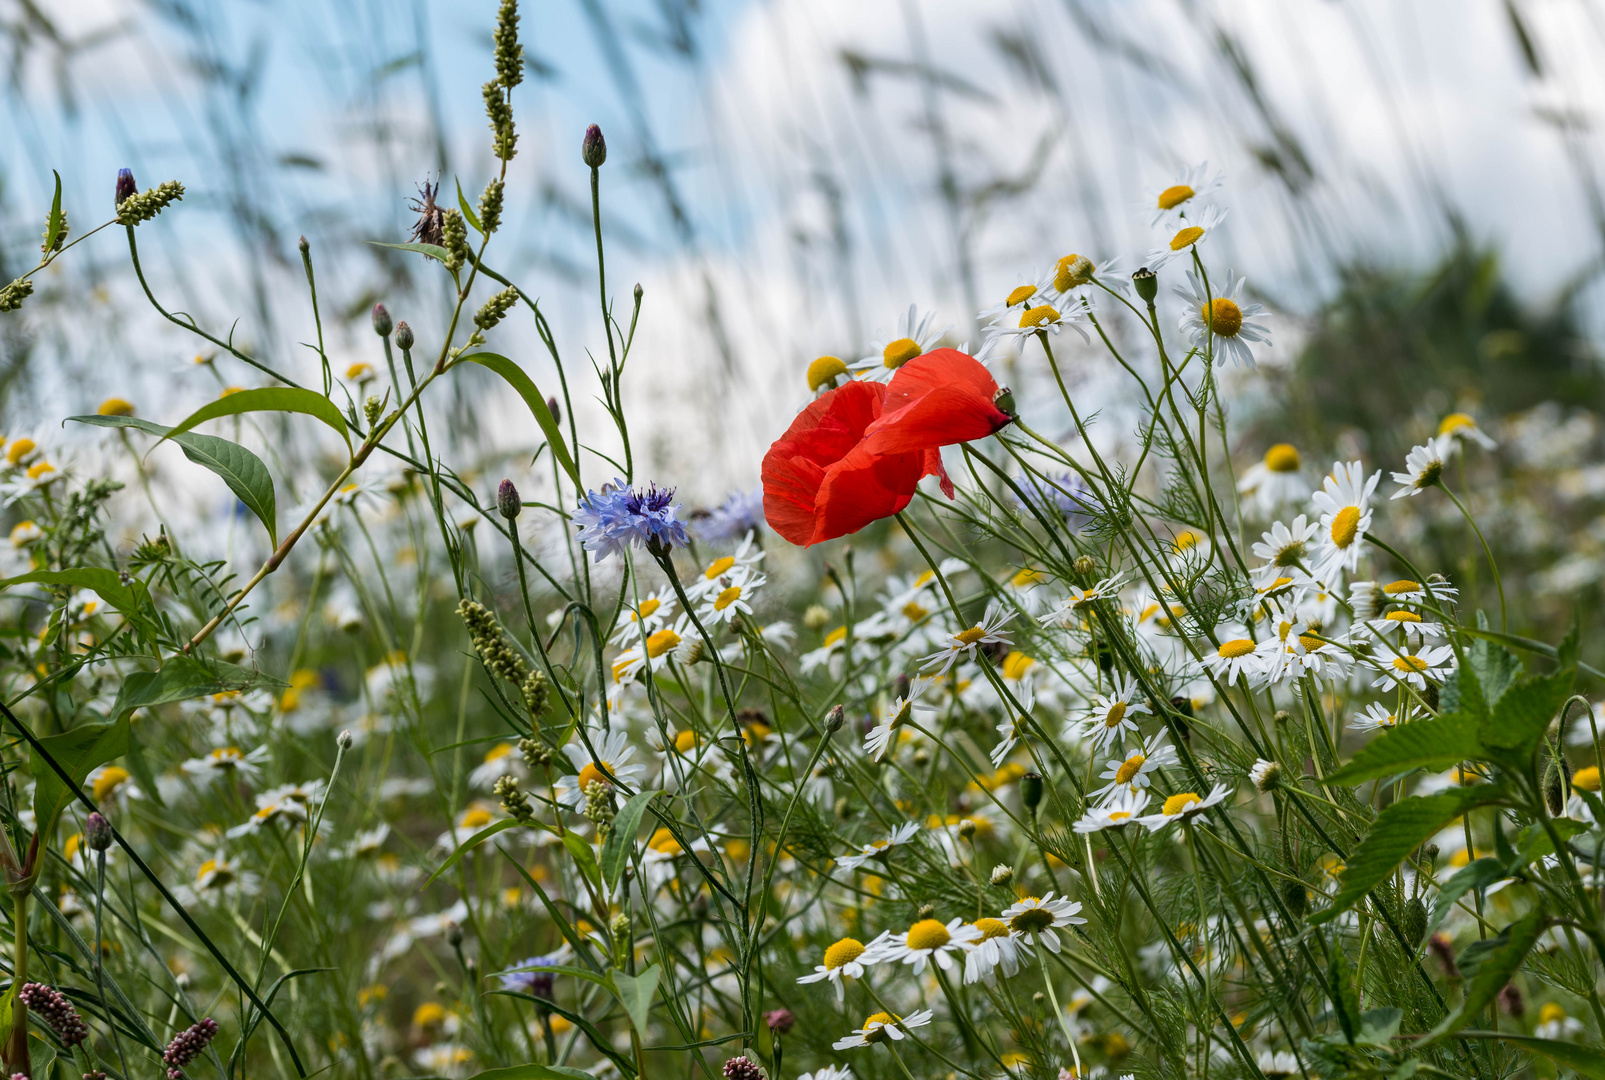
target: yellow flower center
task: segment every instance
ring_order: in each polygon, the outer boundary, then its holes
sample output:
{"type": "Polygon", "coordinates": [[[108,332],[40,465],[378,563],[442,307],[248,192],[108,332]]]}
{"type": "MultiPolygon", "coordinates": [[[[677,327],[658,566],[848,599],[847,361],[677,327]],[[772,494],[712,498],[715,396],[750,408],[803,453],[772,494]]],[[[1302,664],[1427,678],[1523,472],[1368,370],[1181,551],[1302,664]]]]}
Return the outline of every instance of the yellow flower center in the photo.
{"type": "Polygon", "coordinates": [[[698,743],[698,738],[695,732],[689,729],[678,732],[674,739],[674,749],[681,754],[687,753],[696,747],[698,743]]]}
{"type": "Polygon", "coordinates": [[[1398,671],[1409,673],[1418,673],[1427,671],[1429,666],[1427,662],[1417,655],[1394,657],[1392,664],[1398,671]]]}
{"type": "Polygon", "coordinates": [[[608,784],[612,783],[609,774],[613,773],[613,765],[608,762],[601,762],[600,766],[596,763],[589,763],[578,773],[577,784],[578,789],[583,792],[590,783],[597,782],[608,784]]]}
{"type": "Polygon", "coordinates": [[[1047,304],[1028,308],[1022,315],[1018,326],[1024,328],[1037,328],[1049,326],[1059,320],[1060,314],[1055,308],[1047,304]]]}
{"type": "Polygon", "coordinates": [[[1357,506],[1345,506],[1334,515],[1330,529],[1331,539],[1338,548],[1346,548],[1352,545],[1357,536],[1361,512],[1357,506]]]}
{"type": "Polygon", "coordinates": [[[1127,706],[1126,702],[1117,701],[1110,706],[1104,721],[1107,728],[1116,728],[1121,724],[1125,717],[1127,706]]]}
{"type": "Polygon", "coordinates": [[[808,386],[811,391],[816,391],[827,382],[847,374],[848,368],[840,358],[833,356],[821,356],[810,363],[806,375],[808,386]]]}
{"type": "Polygon", "coordinates": [[[113,793],[116,789],[129,779],[129,774],[125,769],[115,766],[107,766],[96,779],[93,786],[93,795],[96,801],[103,800],[113,793]]]}
{"type": "Polygon", "coordinates": [[[986,631],[980,626],[975,626],[960,632],[954,636],[954,641],[965,647],[971,646],[986,636],[986,631]]]}
{"type": "Polygon", "coordinates": [[[1601,785],[1600,769],[1596,766],[1587,766],[1577,770],[1573,775],[1571,783],[1573,788],[1594,792],[1599,792],[1601,785]]]}
{"type": "Polygon", "coordinates": [[[1186,202],[1195,196],[1195,190],[1190,186],[1182,184],[1169,187],[1159,194],[1157,202],[1158,209],[1168,211],[1186,202]]]}
{"type": "Polygon", "coordinates": [[[867,1017],[863,1024],[864,1029],[868,1029],[873,1025],[882,1025],[876,1027],[865,1036],[866,1042],[878,1042],[886,1039],[885,1028],[895,1025],[897,1021],[891,1014],[884,1012],[878,1012],[867,1017]]]}
{"type": "Polygon", "coordinates": [[[651,597],[642,602],[637,612],[632,615],[632,621],[642,618],[647,618],[654,614],[661,606],[661,600],[655,597],[651,597]]]}
{"type": "Polygon", "coordinates": [[[1420,615],[1410,611],[1400,610],[1396,610],[1385,614],[1385,620],[1401,623],[1422,623],[1422,618],[1420,615]]]}
{"type": "Polygon", "coordinates": [[[1234,659],[1252,653],[1255,648],[1255,644],[1252,640],[1244,638],[1231,640],[1223,643],[1218,647],[1218,656],[1227,659],[1234,659]]]}
{"type": "Polygon", "coordinates": [[[1041,907],[1029,907],[1010,918],[1010,930],[1023,933],[1039,933],[1053,926],[1056,916],[1050,911],[1041,907]]]}
{"type": "Polygon", "coordinates": [[[893,369],[900,367],[910,360],[922,354],[923,350],[919,343],[910,338],[904,337],[890,342],[883,350],[883,363],[886,368],[893,369]]]}
{"type": "Polygon", "coordinates": [[[1465,429],[1476,429],[1477,425],[1474,419],[1467,414],[1458,412],[1447,415],[1440,424],[1437,433],[1439,435],[1444,435],[1465,429]]]}
{"type": "Polygon", "coordinates": [[[1010,580],[1011,585],[1017,588],[1022,588],[1028,585],[1034,584],[1042,580],[1044,576],[1038,571],[1032,568],[1026,567],[1015,573],[1010,580]]]}
{"type": "Polygon", "coordinates": [[[105,400],[99,407],[97,411],[99,415],[110,416],[132,416],[134,412],[134,407],[130,401],[116,397],[112,397],[105,400]]]}
{"type": "Polygon", "coordinates": [[[1022,678],[1031,665],[1035,663],[1034,659],[1015,649],[1005,656],[1002,666],[1002,672],[1005,678],[1015,680],[1022,678]]]}
{"type": "Polygon", "coordinates": [[[912,950],[923,950],[936,949],[948,944],[951,939],[948,931],[943,923],[934,919],[924,919],[913,924],[906,936],[907,947],[912,950]]]}
{"type": "Polygon", "coordinates": [[[1115,778],[1115,784],[1129,784],[1139,773],[1146,760],[1143,754],[1134,754],[1123,762],[1117,771],[1115,778]]]}
{"type": "Polygon", "coordinates": [[[656,659],[678,646],[681,640],[680,635],[671,629],[665,628],[650,635],[647,640],[647,653],[650,658],[656,659]]]}
{"type": "Polygon", "coordinates": [[[1087,283],[1092,279],[1095,269],[1091,261],[1077,254],[1072,254],[1061,258],[1057,263],[1053,285],[1058,291],[1064,292],[1087,283]]]}
{"type": "Polygon", "coordinates": [[[1011,307],[1025,302],[1036,294],[1036,285],[1021,285],[1012,290],[1008,295],[1006,301],[1006,306],[1011,307]]]}
{"type": "Polygon", "coordinates": [[[55,466],[47,460],[41,460],[28,468],[26,474],[30,480],[39,480],[40,478],[56,471],[55,466]]]}
{"type": "Polygon", "coordinates": [[[1300,644],[1308,651],[1314,651],[1319,649],[1325,644],[1320,638],[1310,634],[1301,634],[1299,637],[1300,644]]]}
{"type": "Polygon", "coordinates": [[[724,556],[711,563],[705,571],[705,579],[710,581],[727,572],[735,566],[736,561],[733,556],[724,556]]]}
{"type": "Polygon", "coordinates": [[[676,856],[683,853],[683,848],[670,829],[664,827],[656,830],[648,843],[649,848],[661,854],[676,856]]]}
{"type": "Polygon", "coordinates": [[[918,622],[925,618],[929,614],[928,610],[916,602],[911,601],[903,606],[901,610],[903,615],[912,622],[918,622]]]}
{"type": "Polygon", "coordinates": [[[1235,337],[1241,329],[1243,320],[1241,309],[1235,301],[1222,297],[1214,299],[1200,309],[1201,316],[1207,327],[1212,333],[1224,337],[1235,337]]]}
{"type": "Polygon", "coordinates": [[[721,591],[714,603],[715,611],[722,611],[738,600],[742,594],[742,587],[733,585],[721,591]]]}
{"type": "Polygon", "coordinates": [[[1201,801],[1198,795],[1193,792],[1185,792],[1172,795],[1165,800],[1162,807],[1162,813],[1166,816],[1175,816],[1181,813],[1190,806],[1201,801]]]}
{"type": "Polygon", "coordinates": [[[844,640],[847,632],[845,625],[831,631],[825,636],[823,644],[828,647],[844,640]]]}
{"type": "Polygon", "coordinates": [[[440,1024],[445,1020],[446,1014],[445,1009],[440,1004],[433,1002],[427,1002],[420,1005],[415,1011],[413,1019],[414,1024],[421,1028],[431,1027],[440,1024]]]}
{"type": "Polygon", "coordinates": [[[1414,580],[1403,579],[1389,583],[1383,587],[1383,591],[1386,595],[1393,596],[1404,595],[1424,591],[1422,585],[1414,580]]]}
{"type": "Polygon", "coordinates": [[[1263,459],[1265,466],[1271,471],[1284,473],[1295,472],[1300,468],[1301,462],[1300,455],[1295,447],[1287,443],[1279,443],[1268,448],[1263,459]]]}
{"type": "Polygon", "coordinates": [[[1183,530],[1174,537],[1173,545],[1175,551],[1179,554],[1196,547],[1201,541],[1202,537],[1197,533],[1191,530],[1183,530]]]}
{"type": "Polygon", "coordinates": [[[1197,226],[1187,226],[1176,233],[1169,245],[1172,251],[1180,251],[1197,242],[1204,234],[1205,230],[1197,226]]]}
{"type": "Polygon", "coordinates": [[[843,938],[830,945],[825,951],[823,960],[825,968],[833,970],[857,959],[865,950],[864,945],[858,940],[851,938],[843,938]]]}
{"type": "Polygon", "coordinates": [[[982,940],[988,940],[1006,936],[1009,932],[1007,925],[1000,920],[992,918],[979,918],[972,925],[982,933],[982,940]]]}
{"type": "Polygon", "coordinates": [[[1111,822],[1123,822],[1131,817],[1131,813],[1126,811],[1113,811],[1108,814],[1108,817],[1111,822]]]}
{"type": "Polygon", "coordinates": [[[1567,1014],[1563,1007],[1554,1002],[1546,1002],[1540,1009],[1538,1019],[1540,1024],[1546,1024],[1566,1019],[1567,1014]]]}
{"type": "Polygon", "coordinates": [[[480,807],[474,807],[463,814],[460,823],[460,827],[470,829],[477,829],[489,824],[493,819],[490,812],[480,807]]]}
{"type": "Polygon", "coordinates": [[[13,465],[18,464],[36,449],[36,442],[26,436],[12,441],[6,451],[6,457],[8,462],[13,465]]]}

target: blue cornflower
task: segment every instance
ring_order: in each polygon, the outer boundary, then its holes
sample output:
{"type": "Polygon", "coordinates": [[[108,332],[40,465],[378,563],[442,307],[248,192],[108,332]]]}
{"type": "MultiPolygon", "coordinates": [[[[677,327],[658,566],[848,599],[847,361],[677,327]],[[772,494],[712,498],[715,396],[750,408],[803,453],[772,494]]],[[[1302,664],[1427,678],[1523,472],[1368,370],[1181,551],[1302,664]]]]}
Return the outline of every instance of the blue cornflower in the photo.
{"type": "Polygon", "coordinates": [[[671,505],[675,488],[660,489],[654,483],[639,491],[626,486],[622,479],[601,487],[600,492],[588,491],[572,516],[579,529],[579,539],[585,550],[593,552],[596,563],[611,554],[620,554],[630,545],[643,546],[656,553],[689,543],[684,524],[676,519],[679,504],[671,505]]]}
{"type": "MultiPolygon", "coordinates": [[[[529,994],[536,997],[551,999],[554,986],[554,973],[539,971],[515,971],[497,975],[503,989],[529,994]]],[[[560,966],[567,962],[568,954],[565,950],[554,953],[530,957],[511,965],[513,969],[560,966]]]]}
{"type": "Polygon", "coordinates": [[[1081,479],[1073,474],[1066,473],[1039,480],[1036,476],[1023,477],[1020,483],[1024,496],[1022,506],[1033,506],[1043,512],[1060,514],[1072,531],[1084,527],[1099,510],[1097,500],[1087,490],[1081,479]]]}
{"type": "Polygon", "coordinates": [[[756,528],[764,519],[763,496],[761,488],[748,491],[734,491],[718,506],[694,516],[699,537],[710,543],[728,542],[740,540],[756,528]]]}

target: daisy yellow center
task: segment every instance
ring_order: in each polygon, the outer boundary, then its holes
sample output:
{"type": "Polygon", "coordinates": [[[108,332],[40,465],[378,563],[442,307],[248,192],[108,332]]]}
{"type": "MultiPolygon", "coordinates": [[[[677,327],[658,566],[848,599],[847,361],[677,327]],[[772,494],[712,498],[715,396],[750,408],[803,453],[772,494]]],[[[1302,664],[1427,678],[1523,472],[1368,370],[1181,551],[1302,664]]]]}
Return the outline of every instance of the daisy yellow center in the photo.
{"type": "Polygon", "coordinates": [[[950,935],[944,924],[934,919],[925,919],[917,922],[907,931],[906,940],[907,947],[912,950],[924,950],[937,949],[948,944],[951,939],[950,935]]]}
{"type": "Polygon", "coordinates": [[[1386,614],[1385,620],[1403,623],[1421,623],[1422,619],[1420,615],[1410,611],[1396,610],[1386,614]]]}
{"type": "Polygon", "coordinates": [[[1011,291],[1006,300],[1006,306],[1012,307],[1025,302],[1036,294],[1036,285],[1021,285],[1011,291]]]}
{"type": "Polygon", "coordinates": [[[684,730],[676,734],[674,741],[674,747],[677,752],[684,754],[696,747],[698,741],[696,733],[690,730],[684,730]]]}
{"type": "Polygon", "coordinates": [[[711,563],[705,571],[705,579],[710,581],[727,572],[735,566],[736,561],[733,556],[724,556],[711,563]]]}
{"type": "Polygon", "coordinates": [[[602,762],[600,766],[596,763],[589,763],[578,773],[577,784],[578,789],[583,792],[590,783],[597,782],[608,784],[612,782],[608,774],[614,771],[611,762],[602,762]]]}
{"type": "Polygon", "coordinates": [[[1169,245],[1172,251],[1180,251],[1197,242],[1204,234],[1205,230],[1197,226],[1187,226],[1176,233],[1169,245]]]}
{"type": "Polygon", "coordinates": [[[1162,813],[1166,816],[1175,816],[1181,813],[1190,806],[1201,801],[1195,792],[1185,792],[1169,796],[1165,801],[1162,807],[1162,813]]]}
{"type": "Polygon", "coordinates": [[[97,411],[99,415],[112,416],[132,416],[134,412],[134,405],[125,399],[113,397],[105,400],[99,407],[97,411]]]}
{"type": "Polygon", "coordinates": [[[742,587],[733,585],[721,591],[714,603],[715,611],[722,611],[738,600],[742,594],[742,587]]]}
{"type": "Polygon", "coordinates": [[[1093,263],[1085,257],[1072,253],[1060,259],[1057,263],[1053,285],[1058,291],[1063,292],[1085,284],[1091,280],[1095,269],[1093,263]]]}
{"type": "Polygon", "coordinates": [[[492,816],[489,811],[476,807],[465,812],[460,822],[461,828],[477,829],[489,824],[492,820],[492,816]]]}
{"type": "Polygon", "coordinates": [[[1334,515],[1330,528],[1331,539],[1338,548],[1347,548],[1353,544],[1358,532],[1361,511],[1355,506],[1345,506],[1334,515]]]}
{"type": "Polygon", "coordinates": [[[1600,790],[1601,784],[1601,775],[1598,766],[1587,766],[1577,770],[1573,775],[1571,783],[1572,787],[1582,790],[1596,792],[1600,790]]]}
{"type": "Polygon", "coordinates": [[[844,640],[847,632],[846,626],[841,626],[829,632],[824,639],[823,644],[828,647],[844,640]]]}
{"type": "Polygon", "coordinates": [[[668,828],[659,828],[654,833],[649,842],[649,848],[659,853],[672,856],[682,854],[683,847],[668,828]]]}
{"type": "Polygon", "coordinates": [[[1196,547],[1202,539],[1199,534],[1191,530],[1183,530],[1174,538],[1174,548],[1177,553],[1181,553],[1196,547]]]}
{"type": "Polygon", "coordinates": [[[1023,933],[1038,933],[1053,926],[1056,916],[1050,911],[1041,907],[1029,907],[1011,917],[1009,924],[1012,931],[1023,933]]]}
{"type": "Polygon", "coordinates": [[[975,626],[955,634],[953,639],[962,646],[968,647],[979,641],[986,636],[986,631],[980,626],[975,626]]]}
{"type": "Polygon", "coordinates": [[[681,640],[680,635],[671,629],[665,628],[650,635],[647,640],[647,653],[650,658],[658,658],[678,646],[681,640]]]}
{"type": "Polygon", "coordinates": [[[1233,659],[1253,653],[1256,645],[1251,639],[1233,639],[1223,643],[1217,649],[1219,657],[1227,659],[1233,659]]]}
{"type": "Polygon", "coordinates": [[[126,770],[116,766],[109,766],[100,773],[93,785],[93,796],[98,801],[103,800],[111,794],[121,785],[129,779],[129,774],[126,770]]]}
{"type": "Polygon", "coordinates": [[[833,356],[821,356],[810,363],[806,375],[808,386],[811,391],[816,391],[822,386],[833,379],[846,375],[848,370],[846,365],[840,358],[833,356]]]}
{"type": "Polygon", "coordinates": [[[1383,592],[1390,596],[1409,594],[1423,591],[1422,586],[1414,580],[1404,579],[1388,583],[1383,588],[1383,592]]]}
{"type": "Polygon", "coordinates": [[[220,863],[214,859],[209,859],[202,863],[197,874],[197,880],[201,881],[210,878],[210,884],[216,886],[225,885],[233,880],[233,874],[227,865],[220,863]]]}
{"type": "Polygon", "coordinates": [[[1017,650],[1007,654],[1002,665],[1002,672],[1005,678],[1017,680],[1023,677],[1029,667],[1036,662],[1033,658],[1017,650]]]}
{"type": "Polygon", "coordinates": [[[1027,566],[1015,573],[1010,580],[1011,585],[1017,588],[1022,588],[1028,585],[1035,584],[1043,579],[1043,575],[1038,571],[1027,566]]]}
{"type": "Polygon", "coordinates": [[[982,933],[982,941],[1007,936],[1009,931],[1007,925],[1000,920],[992,918],[979,918],[972,925],[982,933]]]}
{"type": "Polygon", "coordinates": [[[1210,303],[1201,308],[1201,315],[1210,332],[1223,337],[1235,337],[1242,328],[1243,318],[1242,311],[1236,302],[1228,298],[1214,298],[1210,303]]]}
{"type": "Polygon", "coordinates": [[[1127,811],[1113,811],[1108,814],[1108,819],[1112,822],[1123,822],[1131,817],[1131,813],[1127,811]]]}
{"type": "Polygon", "coordinates": [[[1411,655],[1393,658],[1392,665],[1399,671],[1409,673],[1419,673],[1427,671],[1429,666],[1427,662],[1420,657],[1411,655]]]}
{"type": "Polygon", "coordinates": [[[1111,705],[1106,714],[1104,722],[1107,728],[1116,728],[1123,722],[1127,709],[1127,702],[1117,701],[1111,705]]]}
{"type": "Polygon", "coordinates": [[[823,960],[825,968],[833,970],[857,959],[865,950],[864,945],[858,940],[851,938],[843,938],[830,945],[825,951],[823,960]]]}
{"type": "Polygon", "coordinates": [[[904,337],[895,340],[886,345],[883,351],[883,363],[886,368],[893,369],[900,367],[910,360],[921,355],[923,350],[919,343],[910,338],[904,337]]]}
{"type": "Polygon", "coordinates": [[[651,597],[641,603],[637,614],[639,618],[647,618],[653,615],[661,606],[661,600],[655,597],[651,597]]]}
{"type": "Polygon", "coordinates": [[[36,463],[28,468],[26,474],[30,480],[37,480],[44,476],[56,471],[54,465],[48,461],[41,461],[36,463]]]}
{"type": "Polygon", "coordinates": [[[1473,429],[1477,427],[1475,420],[1466,413],[1451,413],[1444,418],[1440,424],[1438,430],[1438,435],[1444,435],[1465,429],[1473,429]]]}
{"type": "Polygon", "coordinates": [[[1195,190],[1189,185],[1181,184],[1168,187],[1159,194],[1157,202],[1158,209],[1168,211],[1186,202],[1195,196],[1195,190]]]}
{"type": "Polygon", "coordinates": [[[434,1002],[426,1002],[418,1007],[415,1011],[413,1019],[414,1024],[419,1027],[430,1027],[442,1023],[447,1016],[444,1007],[434,1002]]]}
{"type": "Polygon", "coordinates": [[[868,1031],[865,1037],[866,1042],[878,1042],[886,1039],[885,1028],[896,1024],[896,1019],[891,1014],[884,1012],[878,1012],[867,1017],[863,1024],[863,1029],[870,1029],[873,1025],[873,1030],[868,1031]]]}
{"type": "Polygon", "coordinates": [[[1385,727],[1391,727],[1395,726],[1397,722],[1397,718],[1395,714],[1390,714],[1378,720],[1379,725],[1385,727]]]}
{"type": "Polygon", "coordinates": [[[1115,778],[1115,784],[1128,784],[1139,774],[1146,759],[1143,754],[1134,754],[1122,763],[1116,773],[1115,778]]]}
{"type": "Polygon", "coordinates": [[[514,749],[513,745],[509,743],[500,743],[487,752],[484,758],[484,762],[488,763],[500,760],[511,755],[514,749]]]}
{"type": "Polygon", "coordinates": [[[1283,619],[1278,626],[1278,637],[1280,641],[1285,642],[1291,633],[1293,628],[1293,624],[1283,619]]]}
{"type": "Polygon", "coordinates": [[[1026,309],[1021,317],[1019,326],[1023,328],[1037,328],[1049,326],[1058,321],[1060,315],[1058,311],[1050,305],[1044,304],[1026,309]]]}
{"type": "Polygon", "coordinates": [[[901,610],[903,615],[912,622],[918,622],[923,619],[929,614],[928,610],[916,602],[912,601],[905,604],[901,610]]]}
{"type": "Polygon", "coordinates": [[[1295,472],[1300,468],[1301,462],[1300,455],[1295,447],[1287,443],[1281,443],[1271,446],[1266,452],[1263,460],[1266,467],[1271,471],[1284,473],[1295,472]]]}
{"type": "Polygon", "coordinates": [[[1541,1025],[1566,1019],[1567,1015],[1563,1007],[1554,1002],[1547,1002],[1541,1007],[1538,1019],[1541,1025]]]}
{"type": "Polygon", "coordinates": [[[13,441],[6,450],[6,456],[9,463],[15,465],[30,454],[36,449],[36,442],[29,438],[23,437],[13,441]]]}
{"type": "Polygon", "coordinates": [[[1317,650],[1323,646],[1324,642],[1319,638],[1310,634],[1301,634],[1299,637],[1299,642],[1306,650],[1311,651],[1317,650]]]}

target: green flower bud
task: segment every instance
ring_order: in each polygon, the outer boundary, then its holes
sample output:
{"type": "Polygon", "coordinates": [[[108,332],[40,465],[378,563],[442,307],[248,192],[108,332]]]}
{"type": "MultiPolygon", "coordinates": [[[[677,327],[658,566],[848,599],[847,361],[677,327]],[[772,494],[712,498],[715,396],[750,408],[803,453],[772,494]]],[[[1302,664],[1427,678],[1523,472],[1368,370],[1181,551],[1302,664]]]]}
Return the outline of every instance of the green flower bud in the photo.
{"type": "Polygon", "coordinates": [[[1147,303],[1152,303],[1156,297],[1158,288],[1157,279],[1157,274],[1144,266],[1133,273],[1132,278],[1135,289],[1140,298],[1147,303]]]}
{"type": "Polygon", "coordinates": [[[593,169],[598,169],[605,163],[607,155],[607,149],[604,137],[598,125],[592,124],[587,128],[582,143],[582,159],[585,165],[593,169]]]}
{"type": "Polygon", "coordinates": [[[1028,772],[1020,779],[1020,787],[1022,802],[1027,809],[1034,814],[1041,802],[1044,790],[1044,784],[1043,777],[1037,772],[1028,772]]]}
{"type": "Polygon", "coordinates": [[[1285,905],[1295,919],[1302,919],[1308,909],[1308,889],[1303,881],[1294,880],[1286,882],[1282,889],[1282,898],[1285,905]]]}
{"type": "Polygon", "coordinates": [[[396,325],[395,338],[397,347],[404,351],[409,351],[414,345],[414,334],[410,327],[404,320],[396,325]]]}
{"type": "Polygon", "coordinates": [[[376,303],[372,310],[372,323],[375,333],[382,337],[387,337],[392,333],[393,323],[390,313],[383,303],[376,303]]]}

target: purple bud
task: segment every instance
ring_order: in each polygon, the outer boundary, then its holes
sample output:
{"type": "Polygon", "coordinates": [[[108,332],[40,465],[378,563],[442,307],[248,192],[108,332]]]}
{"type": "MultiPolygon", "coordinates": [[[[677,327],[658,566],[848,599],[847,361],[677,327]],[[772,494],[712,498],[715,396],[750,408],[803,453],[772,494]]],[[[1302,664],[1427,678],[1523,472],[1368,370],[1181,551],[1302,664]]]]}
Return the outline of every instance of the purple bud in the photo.
{"type": "Polygon", "coordinates": [[[414,333],[404,320],[396,324],[395,333],[396,346],[405,351],[410,350],[414,343],[414,333]]]}
{"type": "Polygon", "coordinates": [[[607,148],[601,131],[598,125],[592,124],[587,128],[582,145],[582,161],[593,170],[600,168],[607,158],[607,148]]]}
{"type": "Polygon", "coordinates": [[[546,404],[549,411],[552,417],[554,424],[560,424],[562,415],[557,398],[554,396],[548,398],[546,404]]]}
{"type": "Polygon", "coordinates": [[[137,184],[130,168],[121,168],[118,173],[115,192],[115,204],[120,206],[125,199],[137,193],[137,184]]]}
{"type": "Polygon", "coordinates": [[[511,479],[503,479],[498,486],[497,495],[497,510],[507,521],[512,521],[520,514],[522,507],[521,497],[511,479]]]}
{"type": "Polygon", "coordinates": [[[107,819],[98,812],[92,812],[86,820],[85,837],[90,848],[97,851],[105,851],[110,847],[113,841],[113,831],[107,819]]]}
{"type": "Polygon", "coordinates": [[[783,1034],[790,1031],[796,1022],[796,1018],[792,1010],[783,1007],[764,1013],[766,1024],[773,1030],[783,1034]]]}
{"type": "Polygon", "coordinates": [[[392,331],[393,327],[392,318],[386,307],[381,303],[376,303],[372,310],[372,323],[374,331],[381,337],[388,337],[392,331]]]}
{"type": "Polygon", "coordinates": [[[55,1031],[65,1047],[72,1048],[88,1038],[90,1031],[77,1011],[63,994],[52,987],[37,983],[27,983],[18,990],[18,998],[27,1008],[39,1016],[55,1031]]]}
{"type": "Polygon", "coordinates": [[[176,1036],[168,1045],[163,1055],[163,1061],[168,1067],[166,1074],[169,1080],[179,1080],[183,1075],[183,1067],[194,1061],[217,1034],[219,1029],[217,1023],[210,1018],[205,1018],[176,1036]]]}

